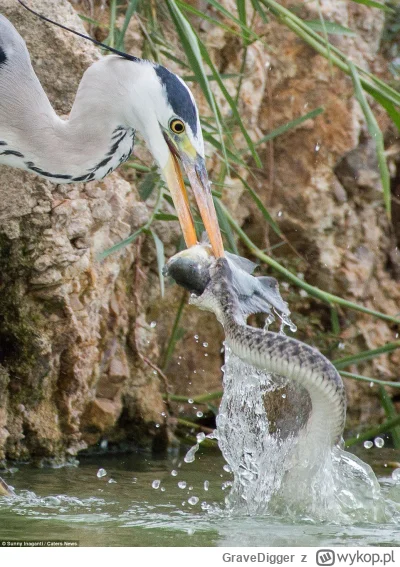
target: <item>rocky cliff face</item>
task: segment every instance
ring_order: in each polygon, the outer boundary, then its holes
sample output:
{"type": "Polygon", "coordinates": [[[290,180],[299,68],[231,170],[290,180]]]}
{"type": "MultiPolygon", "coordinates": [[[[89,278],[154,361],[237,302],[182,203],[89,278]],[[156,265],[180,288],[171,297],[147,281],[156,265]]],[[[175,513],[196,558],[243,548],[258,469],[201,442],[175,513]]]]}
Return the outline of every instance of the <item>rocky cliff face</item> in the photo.
{"type": "MultiPolygon", "coordinates": [[[[168,287],[164,301],[160,299],[154,247],[150,241],[142,239],[100,264],[95,256],[132,232],[148,220],[148,207],[140,201],[134,184],[115,172],[102,182],[58,187],[27,173],[0,167],[0,459],[63,458],[105,438],[124,444],[165,446],[169,439],[167,410],[161,396],[165,386],[157,367],[161,350],[165,349],[182,292],[168,287]]],[[[390,314],[398,310],[400,291],[394,242],[385,217],[376,166],[349,80],[273,20],[267,25],[259,23],[257,33],[265,33],[270,50],[257,42],[249,47],[241,100],[241,113],[256,140],[271,129],[321,105],[326,109],[318,118],[281,137],[261,151],[266,169],[257,175],[257,189],[302,259],[286,247],[278,249],[281,260],[297,267],[311,283],[390,314]]],[[[26,40],[36,72],[58,114],[68,114],[83,71],[99,55],[95,46],[34,18],[12,0],[3,0],[1,9],[26,40]]],[[[190,395],[220,388],[221,345],[222,334],[212,317],[187,308],[180,325],[185,330],[167,370],[167,377],[174,392],[190,395]]],[[[338,45],[366,65],[374,67],[383,22],[379,14],[350,2],[325,0],[320,2],[324,15],[356,30],[362,39],[334,37],[338,45]]],[[[378,346],[394,338],[395,330],[384,322],[347,312],[341,313],[343,352],[378,346]]],[[[263,247],[275,241],[235,178],[223,198],[252,237],[263,247]]],[[[238,73],[242,55],[234,37],[203,22],[194,22],[210,48],[221,71],[238,73]]],[[[327,331],[328,310],[289,288],[293,308],[299,311],[302,337],[318,344],[314,333],[327,331]]],[[[352,383],[348,385],[350,417],[366,422],[379,406],[373,390],[352,383]]],[[[84,29],[68,1],[34,0],[31,7],[76,29],[84,29]]],[[[179,231],[173,224],[157,222],[155,226],[169,256],[175,252],[179,231]]],[[[400,361],[398,353],[386,360],[376,359],[365,371],[389,378],[400,361]]],[[[311,3],[307,5],[309,19],[318,19],[311,3]]],[[[219,168],[215,156],[208,163],[212,170],[219,168]]],[[[223,0],[228,9],[234,10],[234,2],[223,0]]],[[[200,94],[195,96],[206,110],[200,94]]]]}

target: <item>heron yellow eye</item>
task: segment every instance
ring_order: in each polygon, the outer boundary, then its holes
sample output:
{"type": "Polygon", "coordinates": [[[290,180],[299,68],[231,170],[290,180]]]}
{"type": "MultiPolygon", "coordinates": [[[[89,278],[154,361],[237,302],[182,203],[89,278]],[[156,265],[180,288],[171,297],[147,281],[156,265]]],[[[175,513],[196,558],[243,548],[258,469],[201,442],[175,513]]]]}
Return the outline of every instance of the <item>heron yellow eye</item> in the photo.
{"type": "Polygon", "coordinates": [[[169,126],[173,133],[179,134],[183,133],[185,129],[185,126],[183,122],[179,119],[172,119],[169,125],[169,126]]]}

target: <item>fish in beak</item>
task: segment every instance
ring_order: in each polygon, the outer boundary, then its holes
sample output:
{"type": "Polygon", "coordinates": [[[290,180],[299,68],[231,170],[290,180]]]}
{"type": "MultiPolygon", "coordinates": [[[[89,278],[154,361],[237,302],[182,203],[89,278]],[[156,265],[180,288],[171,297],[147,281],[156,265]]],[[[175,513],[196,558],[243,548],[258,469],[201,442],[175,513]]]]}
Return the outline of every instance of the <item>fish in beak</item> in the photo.
{"type": "Polygon", "coordinates": [[[224,250],[208,177],[204,158],[198,154],[187,138],[182,143],[176,144],[172,141],[168,134],[164,132],[164,137],[171,153],[167,163],[163,170],[164,176],[172,196],[187,247],[198,244],[194,223],[180,165],[181,163],[191,186],[214,254],[216,258],[224,256],[224,250]]]}

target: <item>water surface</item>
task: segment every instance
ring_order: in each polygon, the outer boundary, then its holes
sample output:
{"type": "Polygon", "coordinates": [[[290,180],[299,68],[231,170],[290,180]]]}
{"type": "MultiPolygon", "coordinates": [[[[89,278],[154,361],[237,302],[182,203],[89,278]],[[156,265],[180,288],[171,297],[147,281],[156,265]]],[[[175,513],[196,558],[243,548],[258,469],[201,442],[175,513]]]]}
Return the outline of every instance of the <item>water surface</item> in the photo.
{"type": "MultiPolygon", "coordinates": [[[[0,539],[62,539],[79,540],[81,546],[322,546],[399,545],[400,526],[393,523],[376,525],[372,524],[345,526],[324,524],[305,518],[292,522],[278,516],[246,517],[233,517],[223,512],[203,510],[204,502],[224,508],[224,499],[229,489],[225,484],[231,480],[231,475],[223,469],[225,462],[218,452],[206,452],[201,446],[194,462],[185,464],[183,457],[155,459],[145,455],[100,456],[81,459],[79,467],[49,468],[38,469],[22,464],[16,472],[3,473],[4,480],[14,486],[18,496],[14,499],[0,498],[0,539]],[[107,470],[106,476],[97,478],[99,468],[107,470]],[[152,487],[154,481],[161,481],[157,489],[152,487]],[[199,500],[194,505],[187,501],[193,498],[199,500]],[[179,488],[178,483],[186,483],[185,488],[179,488]],[[203,488],[206,480],[210,489],[203,488]]],[[[384,468],[385,463],[399,460],[399,451],[375,448],[362,453],[362,458],[371,462],[378,475],[384,494],[400,500],[400,484],[395,485],[391,478],[391,467],[384,468]]]]}

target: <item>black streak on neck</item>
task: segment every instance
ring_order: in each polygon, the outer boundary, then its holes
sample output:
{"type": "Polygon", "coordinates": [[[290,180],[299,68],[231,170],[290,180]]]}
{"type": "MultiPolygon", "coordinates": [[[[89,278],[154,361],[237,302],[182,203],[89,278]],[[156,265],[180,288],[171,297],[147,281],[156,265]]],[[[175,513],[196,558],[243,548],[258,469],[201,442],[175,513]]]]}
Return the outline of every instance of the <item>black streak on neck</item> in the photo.
{"type": "Polygon", "coordinates": [[[0,45],[0,67],[5,64],[6,64],[7,60],[7,57],[5,52],[0,45]]]}

